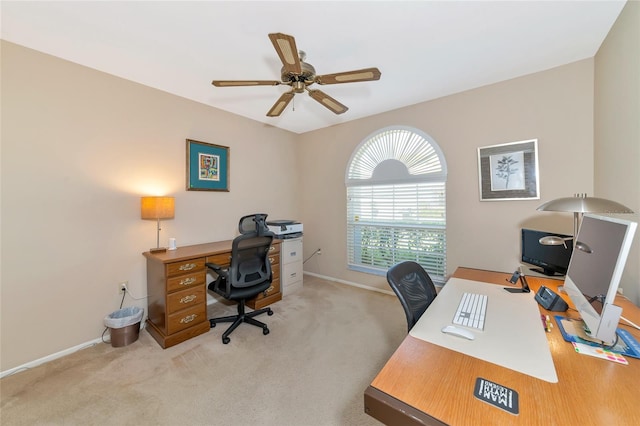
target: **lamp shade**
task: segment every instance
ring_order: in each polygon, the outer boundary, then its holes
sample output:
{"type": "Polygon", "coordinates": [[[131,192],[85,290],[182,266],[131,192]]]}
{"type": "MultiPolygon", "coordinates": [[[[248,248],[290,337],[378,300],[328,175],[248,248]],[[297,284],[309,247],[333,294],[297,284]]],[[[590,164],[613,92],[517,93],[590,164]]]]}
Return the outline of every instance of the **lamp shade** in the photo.
{"type": "Polygon", "coordinates": [[[546,202],[538,207],[537,210],[544,211],[559,211],[566,212],[589,213],[633,213],[633,211],[622,204],[610,200],[594,197],[576,196],[574,197],[568,197],[560,198],[546,202]]]}
{"type": "Polygon", "coordinates": [[[141,197],[141,219],[155,220],[164,219],[174,219],[175,201],[174,197],[141,197]]]}

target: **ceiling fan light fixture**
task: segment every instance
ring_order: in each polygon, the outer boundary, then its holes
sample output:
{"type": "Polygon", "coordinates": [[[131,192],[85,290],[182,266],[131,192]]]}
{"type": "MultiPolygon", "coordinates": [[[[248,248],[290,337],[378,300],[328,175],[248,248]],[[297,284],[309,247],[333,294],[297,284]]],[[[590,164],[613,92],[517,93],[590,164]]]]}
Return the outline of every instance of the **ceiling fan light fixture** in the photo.
{"type": "Polygon", "coordinates": [[[297,93],[303,93],[306,86],[304,82],[305,81],[295,81],[292,85],[293,90],[297,93]]]}

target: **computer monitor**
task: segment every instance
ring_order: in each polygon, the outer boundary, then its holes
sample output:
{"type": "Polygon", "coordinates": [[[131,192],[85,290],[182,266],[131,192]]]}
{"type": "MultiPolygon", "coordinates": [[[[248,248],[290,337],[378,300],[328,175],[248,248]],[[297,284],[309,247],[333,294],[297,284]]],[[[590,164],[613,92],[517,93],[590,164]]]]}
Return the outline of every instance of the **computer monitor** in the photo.
{"type": "Polygon", "coordinates": [[[584,321],[586,334],[592,338],[609,345],[616,341],[616,330],[622,311],[620,307],[613,304],[638,223],[621,219],[590,214],[584,214],[564,283],[564,288],[584,321]]]}
{"type": "Polygon", "coordinates": [[[573,248],[572,236],[542,231],[523,228],[521,232],[521,262],[541,267],[530,270],[551,276],[558,274],[562,276],[566,274],[573,248]],[[565,245],[544,245],[539,242],[541,238],[551,236],[560,237],[567,240],[565,245]]]}

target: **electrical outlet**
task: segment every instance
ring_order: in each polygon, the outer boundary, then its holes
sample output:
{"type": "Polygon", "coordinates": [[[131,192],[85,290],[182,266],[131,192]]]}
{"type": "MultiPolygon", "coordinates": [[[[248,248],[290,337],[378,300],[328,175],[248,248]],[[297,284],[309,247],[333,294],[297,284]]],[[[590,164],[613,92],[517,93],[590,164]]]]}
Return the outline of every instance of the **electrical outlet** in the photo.
{"type": "Polygon", "coordinates": [[[118,284],[118,294],[122,294],[128,291],[128,281],[123,281],[118,284]]]}

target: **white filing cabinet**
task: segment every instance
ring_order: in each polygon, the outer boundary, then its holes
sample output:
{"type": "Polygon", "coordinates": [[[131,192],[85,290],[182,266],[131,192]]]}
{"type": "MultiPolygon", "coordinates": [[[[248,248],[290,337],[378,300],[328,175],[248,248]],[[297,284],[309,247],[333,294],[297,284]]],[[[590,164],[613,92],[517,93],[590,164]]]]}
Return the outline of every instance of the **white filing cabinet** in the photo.
{"type": "Polygon", "coordinates": [[[281,263],[280,273],[281,281],[281,290],[284,297],[293,292],[302,288],[303,284],[303,237],[287,239],[282,240],[280,257],[281,263]]]}

